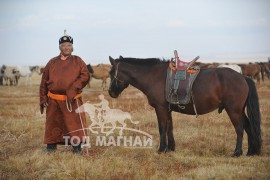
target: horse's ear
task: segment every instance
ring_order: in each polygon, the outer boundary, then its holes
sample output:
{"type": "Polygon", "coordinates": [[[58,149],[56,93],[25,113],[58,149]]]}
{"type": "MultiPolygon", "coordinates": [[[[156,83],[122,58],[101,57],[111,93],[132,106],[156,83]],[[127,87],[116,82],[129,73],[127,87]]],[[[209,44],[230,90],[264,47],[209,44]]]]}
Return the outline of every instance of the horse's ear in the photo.
{"type": "Polygon", "coordinates": [[[122,57],[120,54],[119,59],[123,59],[123,55],[122,57]]]}
{"type": "Polygon", "coordinates": [[[115,61],[110,55],[109,58],[111,65],[115,66],[113,65],[115,65],[115,61]]]}

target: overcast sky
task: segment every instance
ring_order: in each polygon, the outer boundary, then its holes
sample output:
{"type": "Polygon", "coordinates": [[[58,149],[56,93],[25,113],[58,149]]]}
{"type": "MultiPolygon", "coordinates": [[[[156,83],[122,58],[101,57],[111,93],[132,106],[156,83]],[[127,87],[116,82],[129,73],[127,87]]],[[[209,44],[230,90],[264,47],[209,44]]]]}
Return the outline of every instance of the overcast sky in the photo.
{"type": "Polygon", "coordinates": [[[270,0],[143,0],[44,0],[0,0],[0,64],[15,65],[45,65],[49,59],[59,54],[58,41],[65,29],[74,39],[74,50],[73,54],[78,55],[87,63],[109,63],[108,56],[116,57],[120,55],[128,57],[150,58],[148,57],[168,58],[173,57],[173,50],[177,50],[183,60],[187,61],[199,55],[202,61],[225,62],[239,61],[243,62],[256,61],[267,61],[267,57],[270,57],[270,0]]]}

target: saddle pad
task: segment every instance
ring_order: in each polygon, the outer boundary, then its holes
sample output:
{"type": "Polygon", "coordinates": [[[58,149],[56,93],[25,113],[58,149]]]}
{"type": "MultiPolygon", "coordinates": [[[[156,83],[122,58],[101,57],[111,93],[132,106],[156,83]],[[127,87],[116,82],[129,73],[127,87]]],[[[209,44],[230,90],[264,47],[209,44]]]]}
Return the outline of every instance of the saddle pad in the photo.
{"type": "Polygon", "coordinates": [[[183,72],[179,73],[181,74],[181,78],[175,78],[175,74],[177,74],[177,72],[175,73],[169,68],[167,69],[166,86],[165,92],[166,98],[167,101],[172,104],[187,104],[190,102],[190,98],[191,94],[192,86],[199,72],[199,67],[194,67],[194,69],[198,68],[198,71],[195,73],[186,73],[186,71],[185,70],[185,74],[183,77],[183,72]],[[175,93],[174,89],[175,81],[179,81],[179,84],[178,88],[175,93]]]}
{"type": "Polygon", "coordinates": [[[186,78],[186,73],[187,75],[186,70],[179,70],[177,71],[176,72],[176,73],[174,77],[175,80],[185,80],[186,78]]]}

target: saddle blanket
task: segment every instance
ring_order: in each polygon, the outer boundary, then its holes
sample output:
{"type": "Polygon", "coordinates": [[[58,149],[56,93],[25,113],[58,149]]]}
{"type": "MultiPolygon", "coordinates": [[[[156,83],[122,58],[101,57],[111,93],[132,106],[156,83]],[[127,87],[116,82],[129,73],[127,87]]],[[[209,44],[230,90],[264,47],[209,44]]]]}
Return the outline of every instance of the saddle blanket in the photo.
{"type": "Polygon", "coordinates": [[[200,70],[198,66],[193,66],[192,69],[194,70],[185,71],[187,70],[177,70],[175,73],[169,66],[167,70],[167,71],[165,95],[166,95],[166,99],[169,103],[174,104],[181,104],[185,105],[189,103],[192,89],[192,86],[200,70]]]}

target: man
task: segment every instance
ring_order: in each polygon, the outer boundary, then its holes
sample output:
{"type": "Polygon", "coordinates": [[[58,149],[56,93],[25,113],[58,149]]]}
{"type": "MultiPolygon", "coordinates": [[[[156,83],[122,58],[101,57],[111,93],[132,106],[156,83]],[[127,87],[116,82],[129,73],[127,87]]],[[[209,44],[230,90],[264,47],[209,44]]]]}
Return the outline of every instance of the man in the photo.
{"type": "Polygon", "coordinates": [[[84,131],[84,127],[86,127],[85,116],[84,112],[79,114],[74,111],[82,104],[81,93],[83,88],[87,85],[90,75],[84,62],[80,57],[71,54],[73,51],[73,37],[65,35],[59,39],[59,43],[60,55],[51,59],[44,69],[40,86],[40,109],[42,114],[45,107],[46,109],[46,118],[44,142],[47,146],[46,151],[51,153],[57,149],[57,144],[63,144],[67,142],[73,146],[73,153],[81,153],[81,144],[85,142],[86,131],[84,131]]]}

